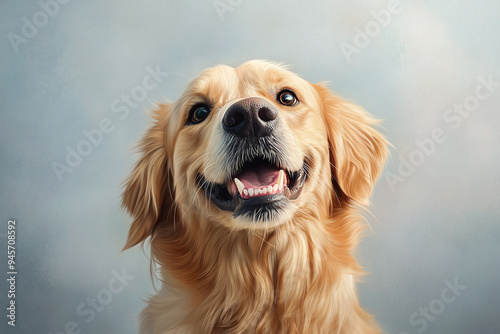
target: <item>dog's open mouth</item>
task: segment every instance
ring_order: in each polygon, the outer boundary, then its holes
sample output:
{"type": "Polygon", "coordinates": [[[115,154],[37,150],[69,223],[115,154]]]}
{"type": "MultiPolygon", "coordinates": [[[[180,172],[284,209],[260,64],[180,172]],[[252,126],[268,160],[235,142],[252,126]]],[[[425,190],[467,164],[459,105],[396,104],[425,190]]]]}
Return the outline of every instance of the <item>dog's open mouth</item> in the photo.
{"type": "Polygon", "coordinates": [[[247,216],[256,221],[264,221],[272,219],[273,215],[283,208],[292,200],[297,199],[307,178],[307,166],[304,161],[302,168],[296,171],[292,171],[279,167],[264,158],[257,158],[245,163],[239,170],[235,172],[225,184],[208,183],[202,175],[198,176],[198,181],[207,196],[222,210],[233,211],[233,217],[243,216],[247,216]]]}

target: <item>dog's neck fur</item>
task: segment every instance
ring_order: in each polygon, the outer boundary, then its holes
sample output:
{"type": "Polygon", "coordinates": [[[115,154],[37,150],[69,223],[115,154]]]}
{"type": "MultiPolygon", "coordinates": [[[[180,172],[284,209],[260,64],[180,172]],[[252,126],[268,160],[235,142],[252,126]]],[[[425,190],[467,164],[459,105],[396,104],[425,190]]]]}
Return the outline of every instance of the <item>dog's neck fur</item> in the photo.
{"type": "Polygon", "coordinates": [[[292,223],[279,226],[273,232],[243,231],[231,231],[213,222],[200,222],[195,226],[163,225],[158,228],[152,239],[152,255],[162,268],[162,279],[168,282],[150,302],[154,307],[147,307],[142,314],[144,328],[148,328],[155,333],[178,333],[168,328],[183,328],[184,333],[324,333],[379,333],[370,316],[361,309],[357,302],[355,283],[361,272],[352,255],[361,227],[358,217],[351,209],[343,208],[338,215],[328,218],[326,224],[317,217],[298,215],[292,223]],[[351,241],[347,244],[336,242],[336,236],[351,241]],[[324,323],[330,324],[330,329],[325,332],[324,323]],[[199,235],[211,235],[205,239],[199,235]]]}

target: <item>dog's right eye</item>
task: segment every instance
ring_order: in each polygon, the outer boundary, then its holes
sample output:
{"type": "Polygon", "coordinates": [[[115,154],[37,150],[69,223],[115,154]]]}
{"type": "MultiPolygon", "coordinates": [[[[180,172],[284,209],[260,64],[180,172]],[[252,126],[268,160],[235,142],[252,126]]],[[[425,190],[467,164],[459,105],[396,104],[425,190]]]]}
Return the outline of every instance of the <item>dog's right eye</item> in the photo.
{"type": "Polygon", "coordinates": [[[189,123],[192,124],[197,124],[202,122],[208,117],[210,113],[210,109],[208,106],[204,105],[196,105],[191,109],[190,114],[189,123]]]}

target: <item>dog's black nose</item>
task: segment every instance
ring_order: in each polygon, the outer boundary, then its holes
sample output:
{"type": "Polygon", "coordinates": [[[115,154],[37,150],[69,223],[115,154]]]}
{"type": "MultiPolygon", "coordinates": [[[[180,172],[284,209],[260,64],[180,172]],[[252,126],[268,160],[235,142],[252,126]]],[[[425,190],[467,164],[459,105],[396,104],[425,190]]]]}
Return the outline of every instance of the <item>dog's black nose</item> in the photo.
{"type": "Polygon", "coordinates": [[[255,138],[269,136],[271,133],[278,116],[278,111],[271,103],[261,98],[247,98],[235,103],[228,108],[223,118],[223,126],[224,130],[239,137],[246,138],[255,138]]]}

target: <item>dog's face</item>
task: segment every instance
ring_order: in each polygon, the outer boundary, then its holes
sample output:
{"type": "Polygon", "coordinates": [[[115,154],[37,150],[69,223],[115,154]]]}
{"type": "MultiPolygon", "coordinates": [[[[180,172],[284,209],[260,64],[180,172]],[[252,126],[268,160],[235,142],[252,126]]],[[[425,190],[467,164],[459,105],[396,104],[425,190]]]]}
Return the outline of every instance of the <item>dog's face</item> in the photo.
{"type": "Polygon", "coordinates": [[[129,179],[124,195],[124,204],[136,219],[132,226],[128,246],[132,246],[146,238],[159,220],[177,219],[184,224],[194,221],[210,224],[222,224],[232,229],[271,229],[284,224],[292,224],[296,217],[329,215],[335,207],[340,207],[354,201],[365,205],[386,156],[386,141],[372,126],[376,123],[361,109],[333,95],[322,85],[313,85],[280,66],[263,61],[250,61],[236,68],[221,66],[208,69],[192,80],[180,98],[170,105],[162,105],[155,114],[156,122],[145,137],[142,145],[143,155],[129,179]]]}
{"type": "Polygon", "coordinates": [[[280,67],[260,62],[252,62],[235,69],[223,66],[207,70],[191,83],[182,97],[173,108],[175,116],[172,120],[177,126],[178,133],[173,150],[173,177],[180,211],[189,210],[203,217],[210,216],[213,221],[222,223],[234,229],[245,228],[270,228],[290,220],[298,209],[304,209],[311,192],[318,186],[320,167],[327,168],[328,160],[321,157],[328,156],[327,132],[322,120],[320,100],[312,85],[280,67]]]}

